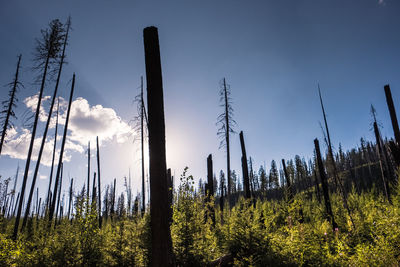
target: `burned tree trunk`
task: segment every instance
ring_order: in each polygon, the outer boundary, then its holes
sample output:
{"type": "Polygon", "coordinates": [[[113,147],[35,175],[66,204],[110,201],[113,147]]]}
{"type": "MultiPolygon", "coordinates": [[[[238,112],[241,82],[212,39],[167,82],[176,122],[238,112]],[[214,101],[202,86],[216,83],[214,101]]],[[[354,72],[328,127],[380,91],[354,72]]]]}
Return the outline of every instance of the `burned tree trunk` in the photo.
{"type": "MultiPolygon", "coordinates": [[[[101,184],[100,167],[100,160],[99,143],[98,136],[96,137],[97,153],[97,162],[98,168],[97,172],[98,182],[98,206],[99,226],[101,229],[102,225],[102,221],[101,206],[101,184]]],[[[115,180],[114,182],[114,187],[115,185],[115,180]]]]}
{"type": "Polygon", "coordinates": [[[337,225],[334,219],[334,218],[331,206],[328,188],[328,185],[326,179],[325,171],[324,169],[320,151],[319,143],[318,139],[314,139],[315,151],[316,151],[317,163],[319,170],[324,197],[326,211],[328,218],[332,225],[333,229],[337,228],[337,225]]]}
{"type": "MultiPolygon", "coordinates": [[[[87,149],[88,157],[88,165],[87,182],[87,201],[89,201],[90,192],[89,187],[90,189],[90,140],[88,143],[88,151],[87,149]]],[[[94,184],[93,185],[94,187],[94,184]]]]}
{"type": "Polygon", "coordinates": [[[374,127],[374,131],[376,139],[377,152],[379,160],[380,167],[383,186],[386,198],[389,202],[390,204],[391,202],[389,186],[387,178],[387,171],[384,165],[383,164],[383,153],[380,135],[378,127],[376,122],[375,121],[373,125],[374,127]]]}
{"type": "Polygon", "coordinates": [[[14,115],[13,109],[15,106],[16,98],[16,94],[19,82],[18,79],[20,67],[21,57],[21,55],[19,55],[18,60],[16,72],[14,77],[14,81],[12,82],[13,86],[10,94],[10,98],[6,115],[4,122],[1,138],[0,143],[0,155],[2,150],[2,149],[6,135],[7,129],[13,124],[10,124],[10,117],[16,116],[14,115]]]}
{"type": "Polygon", "coordinates": [[[400,143],[400,132],[398,122],[394,105],[391,92],[390,87],[389,85],[385,85],[384,88],[387,104],[390,114],[391,120],[395,138],[395,140],[398,146],[400,143]]]}
{"type": "Polygon", "coordinates": [[[148,119],[150,166],[150,221],[152,246],[151,253],[151,266],[173,266],[174,262],[172,250],[172,243],[168,218],[169,209],[168,208],[168,192],[166,174],[165,130],[163,95],[161,64],[158,35],[158,31],[156,27],[148,27],[143,30],[144,41],[147,89],[148,111],[148,119]]]}
{"type": "Polygon", "coordinates": [[[67,217],[69,221],[70,218],[71,207],[73,195],[73,177],[71,180],[69,194],[69,201],[68,212],[67,217]]]}
{"type": "Polygon", "coordinates": [[[209,156],[207,158],[207,182],[206,191],[208,210],[208,216],[210,216],[214,226],[215,222],[215,216],[214,205],[214,201],[213,201],[210,203],[211,200],[214,195],[213,172],[213,167],[212,156],[210,153],[209,156]]]}
{"type": "Polygon", "coordinates": [[[141,89],[140,110],[141,130],[141,161],[142,189],[142,207],[141,209],[143,215],[145,211],[145,175],[144,156],[144,108],[143,88],[143,76],[141,76],[141,89]]]}
{"type": "Polygon", "coordinates": [[[50,206],[49,219],[49,226],[51,226],[51,223],[53,218],[56,200],[57,194],[57,186],[59,182],[60,175],[63,157],[64,150],[67,136],[68,126],[71,107],[74,89],[75,83],[75,74],[73,74],[73,76],[70,95],[66,119],[65,123],[63,137],[60,152],[59,159],[59,163],[58,163],[55,183],[54,190],[52,198],[53,198],[52,202],[50,206]]]}
{"type": "Polygon", "coordinates": [[[241,161],[242,165],[243,185],[244,185],[245,197],[246,199],[250,199],[251,197],[250,188],[249,175],[247,162],[247,158],[244,140],[243,133],[243,131],[241,131],[239,135],[240,136],[240,140],[242,153],[241,161]]]}

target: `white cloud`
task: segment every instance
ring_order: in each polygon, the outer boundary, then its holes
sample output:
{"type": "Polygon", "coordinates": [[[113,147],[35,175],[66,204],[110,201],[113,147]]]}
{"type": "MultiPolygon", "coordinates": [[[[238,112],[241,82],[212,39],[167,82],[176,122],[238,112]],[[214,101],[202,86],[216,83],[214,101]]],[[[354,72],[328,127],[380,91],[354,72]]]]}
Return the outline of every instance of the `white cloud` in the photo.
{"type": "Polygon", "coordinates": [[[118,143],[123,143],[128,141],[129,137],[131,137],[133,133],[133,129],[117,115],[115,111],[111,108],[106,108],[100,105],[90,106],[87,100],[81,97],[72,102],[71,109],[69,127],[71,131],[70,139],[84,145],[86,145],[88,141],[99,135],[100,141],[110,141],[114,140],[118,143]]]}
{"type": "Polygon", "coordinates": [[[378,4],[383,5],[385,4],[385,0],[378,0],[378,4]]]}
{"type": "MultiPolygon", "coordinates": [[[[63,161],[67,162],[71,160],[73,152],[85,153],[88,140],[94,140],[95,136],[99,136],[100,145],[106,142],[113,142],[122,143],[127,142],[133,133],[133,129],[117,115],[114,109],[110,108],[106,108],[100,105],[91,106],[86,99],[80,97],[73,101],[71,105],[70,119],[68,129],[68,133],[64,152],[63,161]]],[[[11,128],[8,132],[3,150],[5,155],[18,159],[26,159],[31,138],[31,134],[30,130],[22,128],[11,128]]],[[[55,159],[56,165],[58,161],[58,155],[60,150],[59,145],[62,138],[63,130],[63,126],[65,123],[67,103],[63,98],[60,98],[60,106],[59,125],[57,137],[57,146],[55,159]]],[[[51,166],[54,141],[54,133],[48,133],[40,163],[47,166],[51,166]]],[[[42,129],[38,129],[34,144],[32,156],[32,160],[36,161],[39,150],[42,140],[42,129]]],[[[24,99],[25,106],[35,113],[37,108],[38,95],[24,99]]],[[[47,114],[41,106],[40,121],[47,121],[47,114]]],[[[51,122],[50,128],[55,128],[55,115],[51,122]]],[[[44,96],[43,101],[51,100],[51,96],[44,96]]]]}
{"type": "Polygon", "coordinates": [[[47,175],[39,175],[39,179],[47,179],[47,175]]]}

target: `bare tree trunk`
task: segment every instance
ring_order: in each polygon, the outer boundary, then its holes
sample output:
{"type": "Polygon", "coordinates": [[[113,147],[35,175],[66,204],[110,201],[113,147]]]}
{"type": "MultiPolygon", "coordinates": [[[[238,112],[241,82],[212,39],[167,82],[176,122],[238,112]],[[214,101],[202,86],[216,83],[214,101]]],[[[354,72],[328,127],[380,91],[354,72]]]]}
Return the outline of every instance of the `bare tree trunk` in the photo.
{"type": "Polygon", "coordinates": [[[239,135],[240,135],[240,139],[242,154],[241,162],[242,164],[243,186],[244,184],[245,197],[246,199],[250,199],[251,197],[249,179],[249,175],[248,171],[247,158],[244,140],[243,133],[243,131],[241,131],[239,135]]]}
{"type": "Polygon", "coordinates": [[[101,184],[100,167],[100,158],[99,145],[98,136],[96,137],[97,155],[97,162],[98,168],[97,172],[98,180],[98,207],[99,215],[98,213],[99,219],[99,225],[100,229],[102,226],[102,222],[101,205],[101,184]]]}
{"type": "Polygon", "coordinates": [[[227,194],[228,202],[230,206],[231,201],[230,197],[231,189],[231,180],[230,161],[230,140],[229,136],[230,132],[229,121],[229,107],[227,91],[226,82],[225,78],[224,77],[223,81],[225,100],[225,117],[226,129],[226,133],[225,138],[226,138],[227,158],[227,188],[228,186],[227,194]]]}
{"type": "Polygon", "coordinates": [[[58,213],[60,204],[61,190],[62,186],[63,172],[63,163],[61,163],[61,173],[59,181],[58,191],[57,202],[56,208],[56,212],[55,215],[56,213],[55,221],[57,224],[58,213]]]}
{"type": "Polygon", "coordinates": [[[67,217],[69,221],[70,218],[71,209],[73,194],[73,177],[71,180],[69,194],[69,202],[68,209],[68,213],[67,217]]]}
{"type": "Polygon", "coordinates": [[[18,233],[19,227],[19,223],[22,210],[22,206],[24,198],[24,194],[28,176],[31,158],[33,147],[39,116],[42,97],[45,83],[47,74],[48,67],[50,56],[50,54],[48,53],[44,67],[44,71],[43,73],[40,91],[39,91],[37,107],[32,131],[30,144],[29,147],[27,158],[22,185],[20,193],[21,194],[17,212],[14,228],[12,239],[16,240],[18,233]]]}
{"type": "Polygon", "coordinates": [[[89,187],[90,189],[90,140],[88,143],[88,167],[87,182],[87,201],[89,201],[90,192],[89,187]]]}
{"type": "Polygon", "coordinates": [[[210,155],[207,158],[207,185],[206,189],[207,199],[207,205],[209,205],[208,210],[208,216],[210,216],[214,226],[215,224],[215,216],[214,205],[214,201],[213,201],[210,203],[211,198],[214,196],[214,190],[213,171],[213,167],[212,154],[208,154],[210,155]]]}
{"type": "Polygon", "coordinates": [[[385,168],[383,165],[383,161],[382,156],[383,156],[381,144],[381,140],[379,130],[376,122],[374,122],[374,131],[376,139],[377,151],[378,156],[379,160],[380,167],[382,180],[385,194],[387,200],[391,203],[391,200],[389,186],[387,180],[387,173],[385,168]]]}
{"type": "Polygon", "coordinates": [[[92,202],[93,204],[96,200],[97,193],[96,192],[96,172],[94,172],[93,180],[92,193],[92,202]]]}
{"type": "Polygon", "coordinates": [[[9,120],[12,113],[12,109],[14,105],[15,99],[15,95],[17,90],[18,82],[19,71],[20,67],[21,55],[19,55],[18,60],[17,67],[13,83],[13,86],[11,95],[8,107],[8,109],[3,128],[0,144],[0,156],[1,154],[1,153],[5,138],[6,134],[9,124],[9,120]]]}
{"type": "Polygon", "coordinates": [[[324,197],[325,202],[325,206],[328,217],[328,219],[331,223],[334,231],[337,226],[334,219],[329,196],[328,185],[326,179],[325,171],[324,169],[320,151],[319,143],[318,139],[314,139],[315,150],[316,152],[317,162],[319,170],[324,197]]]}
{"type": "Polygon", "coordinates": [[[59,162],[57,168],[56,178],[55,183],[54,190],[52,198],[53,198],[50,208],[49,217],[49,226],[50,228],[51,224],[53,218],[56,200],[57,194],[57,186],[59,182],[60,175],[63,156],[67,134],[69,119],[72,101],[74,89],[75,81],[75,74],[73,74],[73,76],[70,95],[67,113],[64,129],[64,132],[61,146],[59,158],[59,162]]]}
{"type": "Polygon", "coordinates": [[[47,195],[46,200],[46,214],[49,207],[50,202],[51,196],[50,198],[51,190],[51,186],[52,182],[54,165],[56,149],[57,138],[58,128],[59,107],[59,100],[58,98],[57,105],[57,109],[55,131],[54,141],[52,157],[52,161],[50,173],[49,183],[47,195]]]}
{"type": "Polygon", "coordinates": [[[390,87],[389,85],[385,85],[384,88],[387,104],[390,114],[391,120],[395,138],[397,145],[400,145],[400,132],[398,123],[395,109],[393,101],[391,92],[390,87]]]}
{"type": "Polygon", "coordinates": [[[141,122],[141,157],[142,185],[142,214],[144,214],[145,210],[145,183],[144,156],[144,110],[143,88],[143,76],[141,76],[141,116],[140,114],[141,122]]]}
{"type": "Polygon", "coordinates": [[[174,262],[172,250],[172,243],[168,218],[168,194],[166,174],[165,129],[164,112],[162,79],[160,53],[159,47],[158,32],[156,27],[148,27],[143,30],[146,68],[148,115],[149,145],[150,155],[150,215],[151,237],[152,245],[150,263],[151,266],[174,266],[174,262]]]}
{"type": "Polygon", "coordinates": [[[64,39],[63,50],[60,62],[59,67],[58,73],[51,103],[45,128],[43,135],[41,144],[33,176],[32,183],[30,191],[28,198],[25,214],[22,225],[22,230],[25,227],[29,213],[32,197],[34,190],[39,169],[42,155],[46,140],[47,134],[51,119],[57,93],[60,79],[63,65],[65,56],[65,51],[67,43],[70,24],[70,17],[67,23],[67,29],[66,34],[64,39]]]}

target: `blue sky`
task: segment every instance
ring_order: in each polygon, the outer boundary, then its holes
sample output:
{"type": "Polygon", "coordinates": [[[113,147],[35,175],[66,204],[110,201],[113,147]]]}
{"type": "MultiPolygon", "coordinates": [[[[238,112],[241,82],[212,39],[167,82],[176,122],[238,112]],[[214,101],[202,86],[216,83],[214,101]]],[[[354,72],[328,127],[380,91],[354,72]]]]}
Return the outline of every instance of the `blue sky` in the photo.
{"type": "MultiPolygon", "coordinates": [[[[145,74],[142,31],[145,26],[156,25],[159,29],[163,74],[168,165],[178,177],[186,165],[196,178],[206,176],[206,155],[213,153],[215,173],[225,169],[225,152],[218,149],[216,118],[222,112],[218,100],[219,82],[224,76],[231,87],[237,131],[244,130],[248,155],[255,159],[256,169],[265,162],[269,166],[271,159],[292,158],[297,154],[308,158],[312,155],[314,138],[322,136],[319,124],[322,119],[316,85],[320,83],[334,146],[337,150],[340,141],[345,149],[356,147],[361,136],[373,141],[370,123],[369,106],[374,103],[382,127],[382,135],[393,137],[383,89],[384,84],[390,83],[396,109],[400,111],[400,16],[400,3],[394,0],[316,1],[306,0],[258,1],[45,1],[0,0],[0,33],[2,37],[0,53],[0,83],[5,84],[12,79],[18,54],[22,53],[22,80],[25,86],[19,94],[19,111],[26,109],[22,100],[37,93],[39,86],[32,85],[33,77],[30,70],[35,39],[51,19],[59,18],[63,21],[71,14],[73,27],[67,52],[68,64],[63,73],[59,95],[67,98],[72,72],[77,74],[75,98],[91,112],[99,109],[120,126],[127,124],[137,113],[132,101],[139,92],[140,76],[145,74]]],[[[114,132],[101,144],[102,176],[104,185],[116,177],[121,191],[124,177],[131,168],[134,192],[140,187],[138,148],[128,136],[118,143],[114,132]]],[[[77,149],[68,152],[72,160],[65,163],[65,178],[73,177],[80,187],[86,179],[86,165],[85,154],[77,149]]],[[[1,154],[0,161],[0,173],[4,176],[12,176],[18,163],[23,168],[26,161],[1,154]]],[[[233,169],[240,173],[240,147],[238,134],[231,138],[233,169]]],[[[43,165],[39,171],[43,177],[38,183],[41,191],[46,184],[49,168],[43,165]]],[[[75,140],[85,151],[88,140],[75,140]]],[[[1,100],[5,99],[7,91],[5,87],[0,94],[1,100]]],[[[45,88],[45,94],[50,95],[53,86],[45,88]]],[[[80,125],[76,124],[75,133],[79,133],[80,125]]],[[[87,132],[80,135],[83,139],[89,136],[87,132]]]]}

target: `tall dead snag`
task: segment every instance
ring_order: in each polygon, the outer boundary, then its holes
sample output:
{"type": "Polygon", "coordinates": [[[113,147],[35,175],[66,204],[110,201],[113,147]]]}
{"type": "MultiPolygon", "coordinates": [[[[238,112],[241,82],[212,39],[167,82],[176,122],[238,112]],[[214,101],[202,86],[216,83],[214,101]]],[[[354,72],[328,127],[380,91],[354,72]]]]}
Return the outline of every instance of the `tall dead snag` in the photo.
{"type": "Polygon", "coordinates": [[[165,130],[163,95],[162,76],[158,32],[157,27],[148,27],[143,30],[144,41],[146,73],[147,89],[148,117],[149,150],[150,158],[150,164],[149,168],[150,174],[150,217],[151,237],[152,245],[150,262],[152,266],[173,266],[174,264],[172,249],[172,243],[168,218],[169,209],[168,208],[168,192],[166,174],[165,130]]]}
{"type": "Polygon", "coordinates": [[[395,138],[396,143],[399,144],[400,144],[400,132],[395,109],[393,102],[392,96],[389,84],[387,85],[385,85],[384,88],[387,104],[390,114],[391,120],[395,138]]]}
{"type": "Polygon", "coordinates": [[[20,190],[21,196],[19,202],[17,214],[14,227],[13,237],[14,241],[17,237],[19,225],[19,222],[22,210],[22,206],[24,198],[25,189],[29,171],[30,164],[36,132],[39,117],[42,98],[43,93],[46,79],[49,67],[59,58],[59,54],[61,47],[61,42],[63,39],[63,31],[64,31],[62,23],[58,20],[53,20],[49,25],[50,29],[42,31],[42,40],[38,41],[38,45],[36,51],[35,59],[37,63],[36,69],[43,69],[41,81],[41,86],[39,91],[38,100],[31,136],[31,139],[29,147],[24,174],[22,183],[21,192],[20,190]]]}
{"type": "Polygon", "coordinates": [[[93,177],[92,192],[92,203],[95,203],[96,201],[96,195],[97,197],[96,188],[96,173],[95,171],[93,177]]]}
{"type": "Polygon", "coordinates": [[[282,160],[282,164],[285,178],[287,186],[288,194],[288,201],[291,201],[293,198],[293,189],[291,185],[290,178],[287,171],[286,164],[285,160],[283,158],[282,160]]]}
{"type": "Polygon", "coordinates": [[[7,132],[7,130],[11,128],[13,125],[10,120],[13,116],[15,118],[14,108],[16,107],[16,103],[18,99],[16,97],[16,93],[18,89],[18,86],[22,84],[18,81],[20,66],[21,59],[21,55],[18,56],[18,61],[14,79],[10,84],[11,85],[12,83],[12,88],[10,92],[9,93],[10,99],[7,101],[3,101],[3,104],[6,109],[0,112],[2,123],[3,121],[3,128],[1,133],[0,150],[0,155],[2,154],[1,153],[4,142],[7,132]]]}
{"type": "Polygon", "coordinates": [[[398,167],[400,164],[400,132],[398,122],[394,105],[392,97],[391,90],[389,84],[384,86],[385,96],[386,96],[386,100],[390,115],[391,119],[392,126],[395,138],[395,145],[391,144],[393,145],[390,146],[393,157],[396,164],[398,167]]]}
{"type": "Polygon", "coordinates": [[[88,166],[87,181],[87,199],[89,199],[90,193],[90,189],[89,191],[90,185],[90,140],[88,143],[88,151],[87,149],[88,157],[88,166]]]}
{"type": "Polygon", "coordinates": [[[57,186],[59,182],[62,164],[63,156],[67,135],[69,119],[74,89],[75,83],[75,74],[74,72],[73,76],[70,95],[69,100],[66,118],[64,129],[63,137],[59,156],[59,160],[57,168],[57,172],[55,177],[55,181],[54,190],[52,194],[52,201],[50,205],[49,218],[49,226],[50,228],[53,217],[55,208],[57,193],[58,188],[57,186]]]}
{"type": "Polygon", "coordinates": [[[328,218],[332,225],[333,229],[333,230],[338,227],[334,219],[334,217],[331,206],[329,195],[328,186],[325,173],[320,151],[319,143],[318,139],[314,139],[315,151],[316,151],[317,163],[319,170],[323,192],[325,204],[326,211],[328,218]]]}
{"type": "Polygon", "coordinates": [[[236,133],[233,126],[237,123],[233,119],[233,114],[232,101],[230,95],[231,94],[229,85],[225,84],[227,83],[224,77],[221,85],[220,96],[221,105],[224,109],[224,112],[219,115],[217,119],[217,124],[221,125],[216,134],[222,138],[220,145],[220,148],[225,146],[227,155],[227,169],[226,173],[227,181],[227,195],[229,206],[231,202],[230,196],[231,190],[231,180],[230,157],[230,134],[236,133]]]}
{"type": "MultiPolygon", "coordinates": [[[[97,168],[98,186],[98,206],[99,226],[101,229],[102,225],[102,221],[101,204],[101,184],[100,167],[100,159],[99,144],[99,140],[97,135],[96,139],[97,151],[97,162],[98,170],[97,168]]],[[[114,181],[114,188],[115,186],[115,179],[114,181]]]]}
{"type": "Polygon", "coordinates": [[[346,209],[351,222],[353,228],[355,228],[355,226],[348,203],[347,198],[347,194],[344,188],[341,180],[338,176],[338,174],[334,157],[332,147],[327,121],[324,107],[323,103],[320,88],[318,83],[318,89],[320,101],[324,119],[326,133],[327,137],[328,147],[328,158],[330,159],[333,169],[333,174],[335,183],[339,188],[339,192],[341,196],[343,203],[344,208],[346,209]]]}
{"type": "Polygon", "coordinates": [[[241,131],[239,135],[240,136],[240,140],[242,153],[241,161],[242,165],[243,185],[244,185],[245,197],[246,199],[250,199],[251,197],[250,189],[249,176],[248,168],[246,151],[245,146],[243,134],[243,131],[241,131]]]}
{"type": "Polygon", "coordinates": [[[70,218],[71,207],[73,195],[73,177],[71,180],[69,192],[69,199],[68,212],[67,217],[69,221],[70,218]]]}
{"type": "Polygon", "coordinates": [[[51,186],[52,182],[54,165],[56,149],[57,139],[58,127],[59,109],[59,100],[58,98],[57,104],[56,123],[55,127],[54,142],[53,147],[52,160],[50,174],[49,183],[46,200],[46,214],[49,208],[51,196],[50,197],[51,191],[51,186]]]}
{"type": "Polygon", "coordinates": [[[376,120],[373,124],[376,140],[377,152],[379,160],[380,167],[382,180],[385,194],[387,200],[391,203],[390,193],[389,186],[387,178],[387,171],[384,165],[383,164],[383,157],[382,144],[380,135],[379,131],[376,120]]]}
{"type": "Polygon", "coordinates": [[[206,190],[207,202],[206,200],[208,207],[208,216],[211,217],[213,224],[215,224],[215,218],[214,205],[214,201],[210,202],[212,199],[214,195],[214,190],[213,171],[213,167],[212,156],[210,153],[209,156],[207,158],[207,183],[206,190]]]}
{"type": "MultiPolygon", "coordinates": [[[[42,155],[46,141],[48,129],[49,127],[55,102],[57,95],[58,88],[64,62],[65,56],[65,52],[67,44],[70,25],[70,18],[68,18],[66,33],[62,36],[64,40],[62,53],[60,59],[58,72],[55,86],[49,111],[46,124],[42,138],[42,140],[33,176],[32,183],[30,191],[28,198],[24,219],[22,224],[22,228],[24,228],[26,224],[29,214],[29,210],[31,205],[31,201],[36,183],[38,173],[40,165],[42,155]]],[[[62,30],[59,34],[63,34],[62,30]]]]}
{"type": "Polygon", "coordinates": [[[145,210],[145,184],[144,155],[144,113],[145,115],[144,108],[143,88],[143,76],[141,76],[141,88],[140,107],[140,113],[141,133],[141,161],[142,181],[142,214],[144,214],[145,210]]]}

